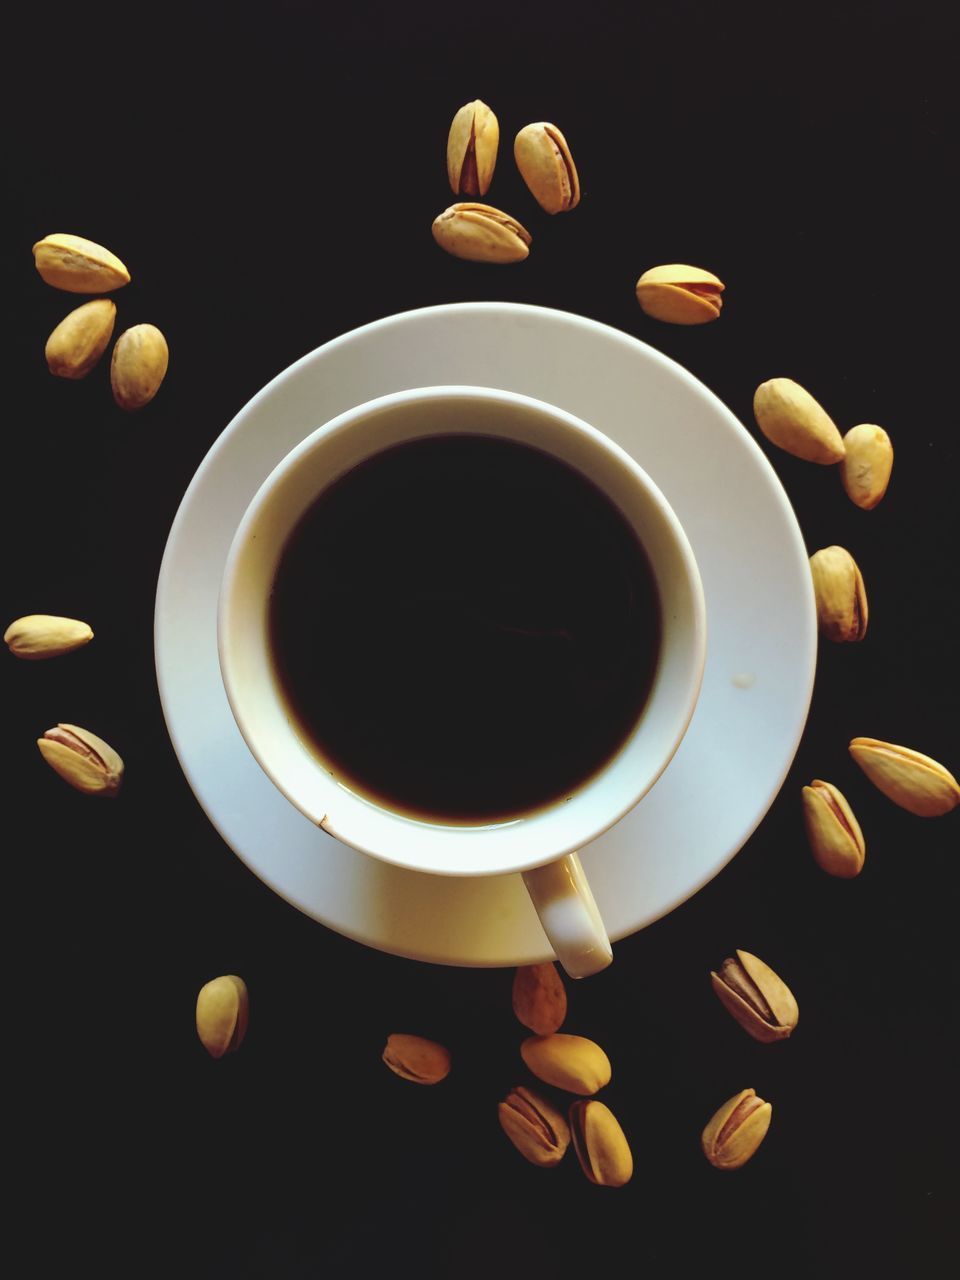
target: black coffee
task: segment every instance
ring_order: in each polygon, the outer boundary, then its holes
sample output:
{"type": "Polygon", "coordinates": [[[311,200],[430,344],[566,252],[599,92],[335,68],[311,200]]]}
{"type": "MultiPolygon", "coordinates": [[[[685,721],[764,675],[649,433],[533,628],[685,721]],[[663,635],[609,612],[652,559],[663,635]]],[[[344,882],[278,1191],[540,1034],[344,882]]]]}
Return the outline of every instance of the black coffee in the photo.
{"type": "Polygon", "coordinates": [[[523,814],[569,795],[613,757],[633,728],[649,694],[660,644],[660,605],[645,551],[619,510],[585,476],[536,448],[481,435],[448,435],[397,445],[358,465],[324,492],[302,518],[282,552],[271,599],[270,634],[278,680],[303,737],[346,785],[395,810],[442,822],[491,822],[523,814]]]}

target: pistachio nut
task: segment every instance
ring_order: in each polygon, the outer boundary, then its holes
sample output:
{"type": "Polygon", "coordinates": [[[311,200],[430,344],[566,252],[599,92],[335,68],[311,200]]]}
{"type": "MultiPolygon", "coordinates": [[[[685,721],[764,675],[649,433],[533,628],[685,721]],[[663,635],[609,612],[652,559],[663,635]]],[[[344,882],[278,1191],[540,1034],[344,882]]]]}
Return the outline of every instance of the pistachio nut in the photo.
{"type": "Polygon", "coordinates": [[[59,724],[45,732],[43,737],[36,741],[44,760],[66,781],[77,790],[90,794],[109,796],[116,794],[120,788],[124,770],[124,764],[118,753],[100,738],[86,730],[70,724],[59,724]]]}
{"type": "Polygon", "coordinates": [[[703,1131],[701,1140],[704,1153],[711,1164],[716,1168],[730,1170],[739,1168],[753,1156],[765,1136],[770,1124],[772,1107],[757,1096],[753,1088],[742,1091],[726,1101],[713,1116],[703,1131]]]}
{"type": "Polygon", "coordinates": [[[550,122],[538,122],[527,125],[517,133],[514,144],[514,157],[521,176],[534,197],[543,209],[550,214],[571,210],[580,202],[579,179],[570,149],[562,132],[550,122]]]}
{"type": "Polygon", "coordinates": [[[539,1035],[547,1035],[557,1031],[564,1021],[567,1010],[567,999],[565,987],[554,963],[546,962],[541,964],[520,967],[516,970],[512,991],[512,1004],[515,1015],[522,1024],[539,1035]]]}
{"type": "Polygon", "coordinates": [[[116,306],[113,300],[102,298],[85,303],[68,314],[50,334],[45,347],[45,355],[50,372],[56,376],[77,380],[85,377],[99,361],[112,335],[116,313],[116,306]]]}
{"type": "Polygon", "coordinates": [[[62,290],[78,293],[105,293],[126,285],[130,280],[130,273],[120,259],[102,246],[84,238],[68,234],[56,233],[44,237],[32,247],[37,270],[46,283],[62,290]]]}
{"type": "Polygon", "coordinates": [[[570,1132],[564,1116],[541,1097],[531,1090],[519,1086],[512,1089],[505,1099],[498,1104],[498,1116],[503,1131],[521,1154],[530,1162],[540,1167],[552,1167],[562,1159],[570,1142],[570,1132]]]}
{"type": "Polygon", "coordinates": [[[797,1002],[791,991],[773,970],[752,954],[737,949],[734,958],[725,959],[719,972],[711,971],[711,979],[713,988],[724,1007],[753,1038],[765,1044],[787,1038],[796,1027],[799,1015],[797,1002]]]}
{"type": "Polygon", "coordinates": [[[452,255],[465,260],[505,264],[524,260],[528,255],[532,237],[515,219],[493,207],[478,203],[457,203],[450,206],[434,220],[432,227],[433,236],[439,246],[452,255]]]}
{"type": "Polygon", "coordinates": [[[802,796],[805,827],[810,848],[816,862],[826,873],[842,878],[853,878],[862,870],[865,859],[865,841],[859,824],[846,799],[836,787],[819,779],[814,779],[809,786],[802,787],[802,796]]]}
{"type": "Polygon", "coordinates": [[[140,324],[127,329],[118,339],[113,351],[111,363],[111,382],[114,398],[120,408],[130,411],[142,408],[154,398],[167,372],[169,355],[166,341],[160,330],[151,324],[140,324]]]}
{"type": "Polygon", "coordinates": [[[446,159],[449,182],[453,193],[471,196],[485,195],[490,186],[496,163],[499,140],[499,128],[497,117],[485,103],[478,99],[461,107],[454,116],[448,135],[446,159]]]}
{"type": "Polygon", "coordinates": [[[569,1121],[575,1150],[584,1173],[591,1182],[599,1186],[620,1187],[630,1181],[633,1173],[633,1158],[628,1142],[617,1119],[605,1104],[596,1100],[582,1100],[570,1104],[569,1121]]]}
{"type": "Polygon", "coordinates": [[[249,999],[246,983],[237,975],[225,975],[207,982],[198,993],[196,1008],[196,1025],[199,1038],[210,1055],[216,1059],[239,1049],[247,1031],[249,1011],[249,999]]]}
{"type": "Polygon", "coordinates": [[[605,1052],[594,1042],[584,1037],[562,1033],[528,1037],[521,1045],[521,1055],[528,1069],[542,1081],[575,1094],[591,1095],[610,1082],[611,1065],[605,1052]]]}
{"type": "Polygon", "coordinates": [[[874,785],[895,803],[917,816],[932,817],[945,815],[960,804],[960,785],[952,774],[938,762],[912,749],[865,737],[856,737],[849,743],[849,750],[853,758],[874,785]]]}
{"type": "Polygon", "coordinates": [[[790,379],[780,377],[764,382],[757,388],[754,398],[754,411],[758,427],[772,443],[797,457],[811,462],[828,465],[841,461],[845,454],[844,444],[836,425],[816,400],[802,387],[790,379]]]}
{"type": "Polygon", "coordinates": [[[4,641],[15,656],[27,660],[42,660],[62,655],[86,645],[93,637],[93,631],[86,622],[52,615],[36,614],[23,616],[10,624],[4,634],[4,641]]]}
{"type": "Polygon", "coordinates": [[[636,297],[643,311],[653,318],[664,322],[683,325],[696,325],[715,320],[721,314],[724,285],[713,273],[700,268],[683,264],[669,264],[649,269],[640,276],[636,284],[636,297]]]}
{"type": "Polygon", "coordinates": [[[451,1056],[449,1050],[440,1044],[415,1035],[395,1033],[389,1035],[382,1056],[383,1062],[397,1075],[406,1080],[423,1085],[432,1085],[444,1080],[451,1070],[451,1056]]]}
{"type": "Polygon", "coordinates": [[[891,474],[893,462],[893,449],[889,436],[883,428],[872,424],[862,424],[853,427],[843,437],[845,452],[841,469],[841,477],[844,489],[851,500],[860,508],[870,510],[878,504],[885,494],[891,474]]]}
{"type": "Polygon", "coordinates": [[[852,556],[843,547],[831,546],[816,552],[810,559],[819,628],[826,637],[835,642],[854,642],[862,640],[866,634],[868,622],[868,605],[862,575],[852,556]]]}

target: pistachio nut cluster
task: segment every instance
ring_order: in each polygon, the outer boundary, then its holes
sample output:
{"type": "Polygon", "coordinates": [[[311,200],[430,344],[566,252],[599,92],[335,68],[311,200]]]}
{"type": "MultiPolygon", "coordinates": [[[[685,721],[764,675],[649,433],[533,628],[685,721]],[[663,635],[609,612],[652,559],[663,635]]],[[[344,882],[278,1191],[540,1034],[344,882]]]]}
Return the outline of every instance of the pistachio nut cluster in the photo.
{"type": "Polygon", "coordinates": [[[734,957],[725,959],[719,971],[711,971],[712,987],[724,1007],[753,1038],[765,1044],[787,1038],[797,1026],[799,1015],[797,1001],[788,987],[772,969],[755,956],[745,951],[737,950],[734,957]]]}
{"type": "Polygon", "coordinates": [[[93,629],[85,622],[60,616],[43,614],[32,614],[18,618],[7,627],[3,638],[11,653],[24,660],[43,660],[63,655],[85,646],[94,637],[93,629]]]}
{"type": "Polygon", "coordinates": [[[872,424],[861,424],[853,427],[842,437],[833,419],[807,390],[790,378],[778,377],[762,383],[754,394],[754,414],[760,430],[776,446],[801,459],[826,466],[838,464],[844,489],[851,501],[861,509],[870,510],[877,506],[886,492],[892,471],[893,449],[889,435],[883,428],[872,424]]]}
{"type": "MultiPolygon", "coordinates": [[[[82,237],[58,233],[44,237],[33,246],[35,265],[42,279],[55,288],[75,293],[105,294],[127,285],[132,277],[123,262],[105,247],[82,237]]],[[[84,379],[100,361],[113,335],[117,311],[114,301],[100,296],[72,310],[51,332],[45,346],[45,359],[52,375],[71,380],[84,379]]],[[[139,410],[154,398],[166,374],[169,358],[167,343],[159,329],[150,324],[139,324],[127,329],[115,343],[111,364],[111,386],[116,405],[127,411],[139,410]]]]}
{"type": "MultiPolygon", "coordinates": [[[[533,238],[518,219],[494,206],[465,201],[452,204],[434,219],[431,230],[436,243],[449,255],[468,261],[498,264],[521,262],[528,257],[533,238]]],[[[580,183],[569,146],[560,130],[551,123],[541,122],[524,126],[515,137],[514,154],[517,166],[529,190],[543,210],[552,214],[574,208],[580,200],[580,183]]],[[[487,104],[478,99],[465,104],[455,114],[448,132],[446,155],[447,178],[453,194],[473,198],[486,195],[491,185],[497,160],[500,132],[497,117],[487,104]]]]}
{"type": "Polygon", "coordinates": [[[247,987],[243,979],[231,974],[218,977],[206,983],[199,992],[196,1005],[196,1027],[199,1038],[211,1057],[218,1059],[239,1049],[247,1032],[249,1016],[249,997],[247,987]]]}
{"type": "Polygon", "coordinates": [[[810,559],[819,629],[829,639],[836,642],[856,642],[865,638],[868,622],[868,604],[862,575],[856,562],[847,550],[837,545],[818,550],[810,559]]]}

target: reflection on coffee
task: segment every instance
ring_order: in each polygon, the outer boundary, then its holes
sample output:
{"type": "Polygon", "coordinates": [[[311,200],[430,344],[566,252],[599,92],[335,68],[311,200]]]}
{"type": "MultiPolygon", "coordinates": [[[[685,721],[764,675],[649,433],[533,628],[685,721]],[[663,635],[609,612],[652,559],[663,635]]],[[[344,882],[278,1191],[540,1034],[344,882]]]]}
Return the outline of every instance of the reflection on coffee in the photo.
{"type": "Polygon", "coordinates": [[[491,823],[525,814],[572,794],[612,759],[634,728],[650,691],[661,642],[660,604],[646,553],[620,511],[595,485],[571,467],[536,448],[483,435],[443,435],[396,445],[361,463],[324,491],[303,516],[282,551],[270,604],[270,642],[277,679],[302,738],[346,786],[393,810],[442,823],[491,823]]]}

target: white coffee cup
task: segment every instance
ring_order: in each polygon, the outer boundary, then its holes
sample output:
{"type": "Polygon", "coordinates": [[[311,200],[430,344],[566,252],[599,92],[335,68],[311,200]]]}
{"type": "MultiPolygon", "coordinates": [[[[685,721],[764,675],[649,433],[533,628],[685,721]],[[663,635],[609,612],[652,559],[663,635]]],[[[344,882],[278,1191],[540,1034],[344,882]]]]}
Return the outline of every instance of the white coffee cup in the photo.
{"type": "Polygon", "coordinates": [[[705,609],[699,573],[688,540],[663,495],[634,459],[596,429],[565,411],[517,393],[478,387],[428,387],[389,394],[348,410],[311,433],[279,463],[254,496],[238,527],[227,558],[219,599],[218,638],[220,664],[229,704],[251,752],[280,791],[313,822],[338,839],[374,857],[422,872],[455,876],[521,873],[547,936],[561,964],[572,977],[582,977],[606,967],[612,958],[611,946],[576,852],[629,812],[652,787],[673,756],[693,715],[705,661],[705,609]],[[568,798],[519,818],[473,826],[422,820],[397,812],[350,789],[299,736],[283,697],[270,653],[268,609],[271,589],[284,545],[298,521],[325,488],[370,456],[405,441],[455,433],[502,437],[539,448],[573,466],[607,494],[639,536],[653,571],[661,606],[661,645],[652,687],[635,727],[615,757],[568,798]]]}

